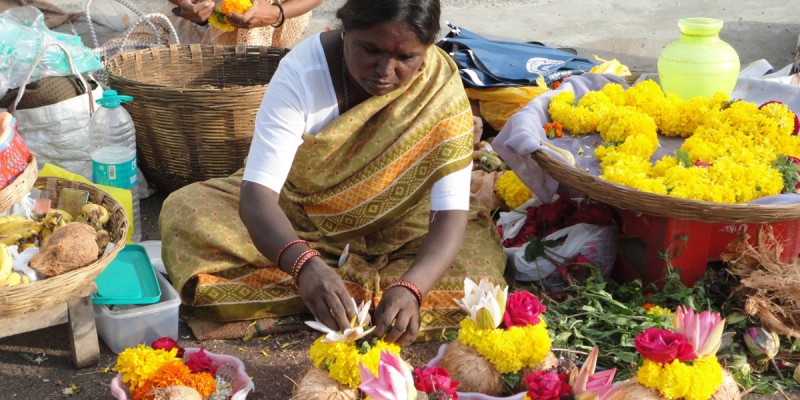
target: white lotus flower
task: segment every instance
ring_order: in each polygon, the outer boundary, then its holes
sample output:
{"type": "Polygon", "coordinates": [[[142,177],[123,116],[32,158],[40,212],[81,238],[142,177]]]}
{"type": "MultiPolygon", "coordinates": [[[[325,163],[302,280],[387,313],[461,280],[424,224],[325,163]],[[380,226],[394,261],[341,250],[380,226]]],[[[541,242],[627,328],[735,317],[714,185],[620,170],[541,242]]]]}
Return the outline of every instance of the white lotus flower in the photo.
{"type": "Polygon", "coordinates": [[[357,306],[355,300],[351,298],[356,309],[357,313],[350,322],[350,328],[340,331],[335,331],[319,321],[305,321],[306,325],[316,330],[326,334],[322,342],[351,342],[363,338],[376,328],[372,327],[366,329],[370,322],[369,317],[369,308],[372,301],[368,301],[357,306]]]}
{"type": "Polygon", "coordinates": [[[464,296],[463,300],[453,299],[469,316],[476,324],[479,329],[493,329],[498,327],[502,322],[505,309],[508,292],[508,286],[503,287],[492,285],[489,281],[482,279],[479,284],[475,284],[472,280],[466,277],[464,285],[464,296]]]}

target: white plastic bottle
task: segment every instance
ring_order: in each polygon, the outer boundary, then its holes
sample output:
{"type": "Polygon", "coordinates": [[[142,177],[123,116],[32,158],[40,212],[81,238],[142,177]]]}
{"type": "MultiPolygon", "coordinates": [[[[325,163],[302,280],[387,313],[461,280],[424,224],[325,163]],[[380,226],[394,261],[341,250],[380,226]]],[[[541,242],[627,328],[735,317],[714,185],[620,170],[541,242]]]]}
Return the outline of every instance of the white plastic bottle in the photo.
{"type": "Polygon", "coordinates": [[[93,150],[90,155],[92,160],[92,181],[96,183],[131,190],[133,202],[133,220],[130,225],[133,230],[132,240],[136,242],[141,241],[141,222],[138,183],[137,175],[138,171],[136,157],[136,142],[135,129],[130,115],[120,103],[132,101],[132,97],[120,95],[114,90],[105,90],[101,99],[95,101],[102,106],[97,109],[90,123],[90,134],[93,141],[93,150]]]}

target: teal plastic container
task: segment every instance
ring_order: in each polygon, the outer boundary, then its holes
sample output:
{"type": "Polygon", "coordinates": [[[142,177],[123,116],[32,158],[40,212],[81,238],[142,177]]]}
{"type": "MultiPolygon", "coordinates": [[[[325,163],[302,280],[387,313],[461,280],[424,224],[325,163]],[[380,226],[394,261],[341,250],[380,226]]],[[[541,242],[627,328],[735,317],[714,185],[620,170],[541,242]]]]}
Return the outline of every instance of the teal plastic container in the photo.
{"type": "Polygon", "coordinates": [[[157,302],[161,297],[161,292],[155,270],[143,246],[133,244],[129,244],[124,247],[95,280],[98,290],[92,297],[93,304],[119,305],[124,304],[151,304],[157,302]]]}

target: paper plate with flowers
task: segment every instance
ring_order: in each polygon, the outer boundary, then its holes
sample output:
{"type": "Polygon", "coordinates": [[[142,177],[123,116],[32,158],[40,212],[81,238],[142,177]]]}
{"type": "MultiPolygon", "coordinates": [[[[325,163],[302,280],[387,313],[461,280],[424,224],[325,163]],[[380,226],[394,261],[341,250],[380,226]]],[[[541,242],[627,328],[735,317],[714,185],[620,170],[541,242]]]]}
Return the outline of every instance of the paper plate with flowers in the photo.
{"type": "Polygon", "coordinates": [[[634,343],[638,352],[644,357],[634,377],[621,385],[626,394],[625,400],[675,399],[698,400],[739,400],[741,395],[734,379],[718,362],[716,354],[720,346],[725,322],[718,313],[710,311],[696,312],[690,308],[680,306],[675,313],[673,330],[648,328],[635,337],[634,343]]]}

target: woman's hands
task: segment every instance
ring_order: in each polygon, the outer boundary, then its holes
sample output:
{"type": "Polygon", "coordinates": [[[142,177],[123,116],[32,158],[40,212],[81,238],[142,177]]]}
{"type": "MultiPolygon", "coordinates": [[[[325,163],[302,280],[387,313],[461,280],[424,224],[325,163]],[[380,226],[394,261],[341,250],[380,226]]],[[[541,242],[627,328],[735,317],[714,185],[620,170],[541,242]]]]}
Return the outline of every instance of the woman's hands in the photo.
{"type": "Polygon", "coordinates": [[[177,0],[176,4],[180,7],[180,17],[195,23],[204,23],[213,13],[215,3],[211,0],[177,0]]]}
{"type": "Polygon", "coordinates": [[[375,314],[375,324],[376,328],[374,332],[375,336],[389,342],[393,342],[401,346],[407,346],[414,342],[419,333],[420,323],[419,305],[416,297],[408,289],[401,287],[394,287],[385,291],[377,308],[375,314]]]}
{"type": "Polygon", "coordinates": [[[232,13],[228,14],[228,22],[233,26],[237,28],[249,29],[271,25],[279,24],[281,17],[281,10],[270,2],[266,0],[254,0],[251,8],[247,10],[244,14],[232,13]]]}
{"type": "Polygon", "coordinates": [[[351,296],[347,291],[342,280],[336,272],[325,264],[319,257],[312,257],[301,271],[299,278],[299,294],[304,303],[318,321],[335,330],[342,331],[351,327],[350,322],[356,313],[351,296]]]}

